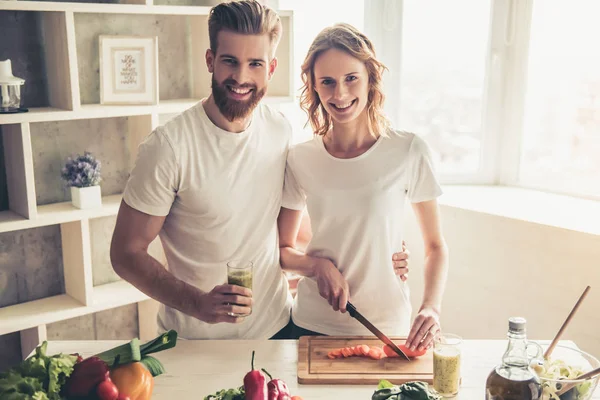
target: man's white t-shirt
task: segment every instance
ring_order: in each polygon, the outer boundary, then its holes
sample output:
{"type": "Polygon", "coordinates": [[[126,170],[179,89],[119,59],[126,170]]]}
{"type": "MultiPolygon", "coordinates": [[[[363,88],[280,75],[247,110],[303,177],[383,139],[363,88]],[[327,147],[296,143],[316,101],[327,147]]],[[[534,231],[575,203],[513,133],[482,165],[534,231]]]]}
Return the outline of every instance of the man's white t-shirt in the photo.
{"type": "MultiPolygon", "coordinates": [[[[380,137],[370,149],[358,157],[347,159],[335,158],[326,151],[321,136],[315,136],[313,140],[294,146],[288,154],[282,207],[299,210],[307,206],[311,221],[313,237],[306,250],[307,255],[328,258],[334,263],[349,284],[351,301],[360,313],[388,335],[407,335],[411,325],[411,308],[408,285],[395,275],[391,255],[401,251],[404,233],[403,215],[406,198],[413,203],[433,200],[442,193],[436,179],[429,149],[422,139],[412,133],[389,131],[389,137],[380,137]]],[[[368,331],[347,313],[336,312],[320,294],[315,279],[301,278],[292,310],[292,318],[295,324],[306,329],[329,335],[370,335],[368,331]]]]}
{"type": "Polygon", "coordinates": [[[291,127],[283,115],[262,104],[256,108],[249,126],[243,133],[231,133],[218,128],[209,120],[202,103],[198,104],[152,132],[140,146],[135,166],[128,181],[123,198],[128,205],[146,214],[166,217],[160,236],[164,248],[169,270],[176,277],[206,292],[218,285],[227,283],[227,261],[253,262],[253,312],[240,324],[209,324],[161,304],[158,317],[159,330],[175,329],[183,339],[267,339],[288,324],[292,299],[279,263],[278,232],[276,222],[281,205],[286,158],[292,135],[291,127]]]}

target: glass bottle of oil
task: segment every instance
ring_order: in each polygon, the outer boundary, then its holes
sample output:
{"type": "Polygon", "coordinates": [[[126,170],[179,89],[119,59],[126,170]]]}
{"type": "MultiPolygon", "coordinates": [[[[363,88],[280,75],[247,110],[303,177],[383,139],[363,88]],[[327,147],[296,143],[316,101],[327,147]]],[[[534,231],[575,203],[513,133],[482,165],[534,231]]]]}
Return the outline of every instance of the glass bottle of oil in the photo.
{"type": "Polygon", "coordinates": [[[536,400],[541,399],[542,391],[540,381],[536,374],[530,367],[531,361],[542,359],[542,348],[536,343],[527,341],[526,334],[526,319],[518,317],[509,317],[508,346],[502,358],[502,363],[493,369],[487,379],[485,400],[536,400]],[[535,350],[535,356],[530,356],[533,350],[535,350]]]}

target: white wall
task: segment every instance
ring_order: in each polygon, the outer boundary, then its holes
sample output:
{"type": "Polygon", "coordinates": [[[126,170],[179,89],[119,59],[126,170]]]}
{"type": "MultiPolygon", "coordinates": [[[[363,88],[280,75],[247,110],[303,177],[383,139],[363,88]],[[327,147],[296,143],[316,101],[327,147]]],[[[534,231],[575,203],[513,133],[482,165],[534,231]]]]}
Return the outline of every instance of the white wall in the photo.
{"type": "MultiPolygon", "coordinates": [[[[583,350],[600,358],[600,237],[446,206],[442,206],[443,230],[450,252],[450,271],[442,312],[442,327],[444,331],[458,334],[465,338],[476,339],[484,338],[497,339],[505,338],[509,316],[524,316],[528,322],[528,337],[532,339],[552,339],[587,285],[593,287],[562,338],[574,341],[583,350]]],[[[422,296],[423,247],[419,229],[411,210],[407,210],[407,241],[411,254],[409,279],[414,310],[418,310],[422,296]]]]}

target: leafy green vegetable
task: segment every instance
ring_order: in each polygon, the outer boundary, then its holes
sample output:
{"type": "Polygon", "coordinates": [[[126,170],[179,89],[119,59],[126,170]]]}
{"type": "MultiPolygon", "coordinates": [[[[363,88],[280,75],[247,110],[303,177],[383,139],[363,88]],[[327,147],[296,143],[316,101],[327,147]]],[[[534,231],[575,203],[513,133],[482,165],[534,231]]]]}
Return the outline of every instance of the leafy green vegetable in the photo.
{"type": "Polygon", "coordinates": [[[34,355],[4,373],[0,374],[0,398],[4,400],[61,400],[60,389],[72,372],[77,359],[76,356],[61,354],[55,355],[50,357],[46,355],[47,342],[44,342],[36,348],[34,355]]]}
{"type": "Polygon", "coordinates": [[[10,370],[0,377],[0,398],[5,399],[25,399],[43,390],[42,384],[38,379],[30,377],[25,377],[13,370],[10,370]]]}
{"type": "Polygon", "coordinates": [[[140,362],[149,370],[153,377],[163,374],[165,370],[161,362],[157,359],[151,356],[144,356],[141,360],[140,362]]]}
{"type": "Polygon", "coordinates": [[[48,398],[46,394],[40,391],[33,395],[32,400],[48,400],[48,398]]]}
{"type": "MultiPolygon", "coordinates": [[[[142,345],[139,344],[139,339],[135,338],[129,342],[95,355],[106,363],[112,368],[118,365],[122,365],[137,361],[141,361],[149,354],[158,352],[172,348],[176,345],[178,335],[176,331],[171,330],[160,335],[154,339],[142,345]]],[[[151,370],[154,376],[164,373],[164,368],[157,366],[158,360],[151,365],[156,366],[155,370],[151,370]]]]}
{"type": "Polygon", "coordinates": [[[418,381],[410,382],[397,386],[392,385],[387,381],[383,380],[380,381],[377,389],[372,396],[372,400],[438,400],[442,398],[432,391],[427,383],[418,381]]]}
{"type": "Polygon", "coordinates": [[[224,389],[219,391],[214,394],[209,395],[203,398],[206,400],[245,400],[245,394],[244,387],[240,386],[239,388],[229,389],[224,389]]]}
{"type": "Polygon", "coordinates": [[[391,388],[396,386],[387,380],[380,380],[379,384],[378,385],[378,389],[380,389],[391,388]]]}

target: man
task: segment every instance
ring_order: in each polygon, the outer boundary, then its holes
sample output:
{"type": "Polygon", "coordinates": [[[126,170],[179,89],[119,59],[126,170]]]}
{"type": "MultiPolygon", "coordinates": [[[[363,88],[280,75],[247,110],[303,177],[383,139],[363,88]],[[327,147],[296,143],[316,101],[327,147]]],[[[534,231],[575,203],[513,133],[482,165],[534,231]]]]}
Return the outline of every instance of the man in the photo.
{"type": "Polygon", "coordinates": [[[212,9],[209,18],[210,49],[206,52],[207,68],[212,75],[212,95],[156,130],[140,145],[138,157],[124,193],[111,246],[111,259],[116,273],[162,304],[157,318],[160,330],[175,328],[182,337],[191,339],[270,338],[288,324],[291,299],[285,277],[279,267],[276,221],[280,208],[287,149],[291,140],[291,127],[282,115],[259,103],[277,66],[274,54],[282,33],[281,21],[274,11],[253,0],[220,4],[212,9]],[[235,260],[254,263],[253,291],[239,286],[226,285],[226,263],[235,260]],[[169,271],[147,253],[147,247],[160,233],[169,271]]]}
{"type": "Polygon", "coordinates": [[[206,52],[207,68],[212,75],[212,94],[198,104],[151,133],[140,146],[135,166],[125,189],[111,246],[111,261],[116,272],[143,292],[161,303],[158,318],[159,330],[176,329],[181,337],[191,339],[258,339],[286,337],[292,301],[285,277],[280,267],[276,220],[280,209],[286,159],[292,133],[290,125],[282,115],[259,103],[277,66],[275,51],[282,34],[281,22],[274,11],[252,0],[219,4],[209,14],[210,49],[206,52]],[[252,290],[227,284],[227,262],[234,260],[254,264],[252,290]],[[148,246],[159,234],[170,270],[165,270],[161,264],[147,253],[148,246]]]}

